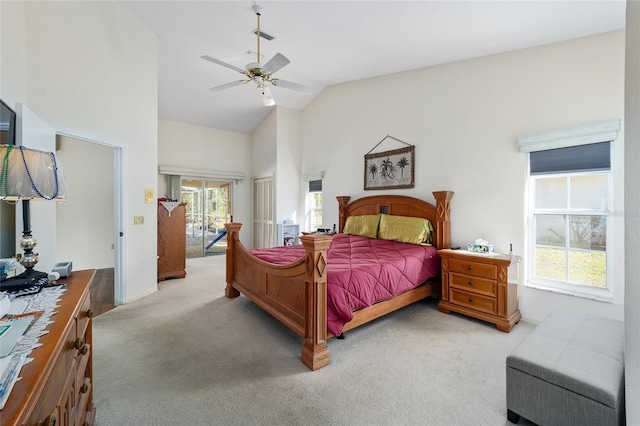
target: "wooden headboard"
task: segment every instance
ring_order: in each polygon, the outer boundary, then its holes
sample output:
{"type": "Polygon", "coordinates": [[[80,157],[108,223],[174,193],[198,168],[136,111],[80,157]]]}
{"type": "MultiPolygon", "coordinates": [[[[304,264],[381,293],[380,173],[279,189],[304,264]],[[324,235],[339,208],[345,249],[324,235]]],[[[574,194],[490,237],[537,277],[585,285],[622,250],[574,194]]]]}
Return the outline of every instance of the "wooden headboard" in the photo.
{"type": "Polygon", "coordinates": [[[450,191],[437,191],[432,193],[436,201],[436,206],[423,200],[411,197],[398,195],[378,195],[365,197],[349,202],[350,196],[338,196],[339,212],[339,232],[343,231],[347,217],[351,216],[383,214],[426,218],[432,223],[435,233],[433,240],[436,249],[451,248],[450,211],[450,201],[454,193],[450,191]]]}

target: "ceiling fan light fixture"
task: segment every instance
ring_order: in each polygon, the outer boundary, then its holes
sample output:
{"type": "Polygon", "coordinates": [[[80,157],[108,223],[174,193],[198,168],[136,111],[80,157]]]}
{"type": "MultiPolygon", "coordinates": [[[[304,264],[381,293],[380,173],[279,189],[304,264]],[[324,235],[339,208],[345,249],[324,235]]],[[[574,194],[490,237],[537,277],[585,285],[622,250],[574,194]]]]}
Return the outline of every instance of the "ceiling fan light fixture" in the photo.
{"type": "Polygon", "coordinates": [[[259,88],[261,92],[262,97],[264,105],[267,106],[272,106],[276,105],[276,103],[268,87],[264,86],[259,88]]]}

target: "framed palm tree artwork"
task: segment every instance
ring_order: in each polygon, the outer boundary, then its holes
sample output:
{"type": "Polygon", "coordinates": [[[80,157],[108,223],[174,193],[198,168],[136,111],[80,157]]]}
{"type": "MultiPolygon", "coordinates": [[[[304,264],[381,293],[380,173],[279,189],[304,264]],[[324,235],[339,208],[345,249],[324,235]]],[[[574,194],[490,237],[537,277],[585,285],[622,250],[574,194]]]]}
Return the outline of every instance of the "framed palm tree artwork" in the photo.
{"type": "Polygon", "coordinates": [[[415,146],[411,145],[407,147],[383,152],[366,154],[364,157],[365,162],[364,167],[364,190],[376,190],[389,189],[410,188],[414,188],[414,150],[415,146]]]}

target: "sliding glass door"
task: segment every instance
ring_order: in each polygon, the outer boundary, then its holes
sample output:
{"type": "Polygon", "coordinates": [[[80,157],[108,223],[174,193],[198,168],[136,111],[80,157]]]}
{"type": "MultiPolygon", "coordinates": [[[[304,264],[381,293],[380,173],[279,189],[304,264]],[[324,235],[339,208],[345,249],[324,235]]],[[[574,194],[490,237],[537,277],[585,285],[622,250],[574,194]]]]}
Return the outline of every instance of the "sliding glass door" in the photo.
{"type": "Polygon", "coordinates": [[[186,203],[186,230],[187,242],[186,254],[187,258],[200,257],[211,255],[224,254],[226,250],[226,232],[223,224],[231,221],[231,186],[229,182],[214,181],[198,178],[181,177],[181,201],[186,203]]]}

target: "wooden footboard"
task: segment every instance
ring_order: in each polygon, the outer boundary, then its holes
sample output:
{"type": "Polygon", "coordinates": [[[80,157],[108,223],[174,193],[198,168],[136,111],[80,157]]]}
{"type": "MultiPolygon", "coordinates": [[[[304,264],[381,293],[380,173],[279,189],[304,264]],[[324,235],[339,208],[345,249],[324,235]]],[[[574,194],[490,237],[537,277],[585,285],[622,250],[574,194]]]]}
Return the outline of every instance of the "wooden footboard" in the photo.
{"type": "MultiPolygon", "coordinates": [[[[303,339],[302,362],[313,371],[329,364],[329,352],[327,346],[328,333],[326,328],[327,296],[326,276],[327,252],[331,243],[331,237],[323,235],[304,235],[300,239],[305,249],[305,256],[294,264],[278,265],[265,262],[252,255],[239,241],[240,223],[226,223],[227,245],[226,297],[232,298],[243,294],[289,328],[303,339]]],[[[424,201],[409,197],[395,195],[366,197],[349,203],[349,197],[338,197],[339,210],[340,233],[348,216],[355,215],[383,213],[428,218],[435,227],[434,241],[436,248],[450,248],[450,202],[453,192],[440,191],[432,193],[437,201],[435,206],[424,201]]],[[[352,320],[343,327],[343,332],[403,307],[416,301],[437,293],[441,286],[435,281],[426,283],[394,298],[355,312],[352,320]]]]}
{"type": "Polygon", "coordinates": [[[313,371],[329,364],[329,353],[326,343],[327,338],[326,319],[326,267],[327,251],[331,242],[331,237],[323,235],[309,235],[300,237],[305,250],[305,256],[297,262],[287,265],[276,265],[265,262],[252,255],[239,241],[240,223],[229,223],[225,225],[227,232],[227,253],[226,296],[232,298],[243,294],[304,339],[302,354],[302,362],[313,371]]]}

